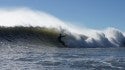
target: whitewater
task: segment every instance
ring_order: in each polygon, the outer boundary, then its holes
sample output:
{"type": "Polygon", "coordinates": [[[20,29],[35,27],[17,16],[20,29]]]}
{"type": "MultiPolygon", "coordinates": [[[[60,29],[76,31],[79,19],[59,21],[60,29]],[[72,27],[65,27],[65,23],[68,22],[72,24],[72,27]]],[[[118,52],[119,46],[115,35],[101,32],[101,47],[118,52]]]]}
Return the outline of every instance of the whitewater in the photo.
{"type": "Polygon", "coordinates": [[[98,30],[92,29],[85,27],[77,27],[77,26],[70,23],[62,20],[48,13],[41,11],[31,9],[27,8],[14,8],[6,9],[8,8],[4,8],[0,9],[0,70],[125,70],[125,53],[125,33],[115,28],[111,27],[105,28],[107,29],[98,30]],[[60,34],[65,37],[59,39],[60,34]],[[62,44],[63,41],[66,45],[66,46],[62,44]]]}

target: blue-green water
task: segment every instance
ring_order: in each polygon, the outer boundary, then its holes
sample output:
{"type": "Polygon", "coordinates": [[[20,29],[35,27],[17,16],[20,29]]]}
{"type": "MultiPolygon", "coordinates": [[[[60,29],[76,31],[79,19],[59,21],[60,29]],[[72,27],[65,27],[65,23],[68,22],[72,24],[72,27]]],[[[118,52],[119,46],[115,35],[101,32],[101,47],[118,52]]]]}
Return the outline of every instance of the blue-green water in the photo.
{"type": "Polygon", "coordinates": [[[47,47],[33,46],[29,47],[21,46],[7,46],[5,47],[1,47],[0,52],[0,70],[125,70],[125,48],[63,48],[47,47]]]}

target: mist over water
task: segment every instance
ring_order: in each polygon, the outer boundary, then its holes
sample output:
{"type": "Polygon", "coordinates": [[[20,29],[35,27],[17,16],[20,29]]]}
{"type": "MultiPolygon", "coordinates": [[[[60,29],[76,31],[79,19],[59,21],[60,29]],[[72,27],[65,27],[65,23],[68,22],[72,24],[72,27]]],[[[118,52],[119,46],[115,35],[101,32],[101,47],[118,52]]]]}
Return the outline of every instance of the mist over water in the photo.
{"type": "Polygon", "coordinates": [[[47,13],[40,11],[33,10],[26,8],[19,8],[21,9],[17,8],[19,9],[0,9],[0,26],[8,27],[12,27],[19,26],[28,27],[32,26],[33,27],[38,27],[36,26],[41,27],[51,28],[55,28],[61,31],[59,32],[66,35],[66,36],[67,37],[63,38],[63,40],[66,44],[67,46],[72,47],[84,47],[88,48],[93,47],[91,48],[96,47],[102,48],[106,47],[108,48],[109,47],[125,47],[125,33],[117,29],[112,27],[108,27],[104,30],[96,30],[88,28],[79,28],[74,26],[76,25],[68,24],[68,23],[57,18],[47,13]]]}

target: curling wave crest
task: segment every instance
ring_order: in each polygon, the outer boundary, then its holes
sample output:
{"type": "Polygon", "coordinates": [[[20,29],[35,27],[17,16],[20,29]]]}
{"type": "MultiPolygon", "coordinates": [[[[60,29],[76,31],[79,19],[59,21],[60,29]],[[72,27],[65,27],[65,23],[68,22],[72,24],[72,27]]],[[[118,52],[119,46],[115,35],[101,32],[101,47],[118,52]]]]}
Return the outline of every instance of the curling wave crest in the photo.
{"type": "Polygon", "coordinates": [[[47,13],[40,11],[36,11],[26,8],[22,8],[18,9],[0,9],[0,40],[3,44],[4,42],[9,43],[13,43],[18,44],[17,42],[27,43],[38,44],[38,42],[43,44],[50,45],[50,44],[55,46],[59,47],[61,46],[66,47],[59,42],[57,38],[58,38],[59,34],[63,34],[66,36],[62,38],[62,40],[67,46],[68,47],[78,47],[89,48],[93,48],[100,47],[98,48],[119,47],[125,47],[125,33],[119,30],[112,27],[108,27],[107,29],[103,30],[96,30],[87,28],[83,28],[79,29],[73,25],[70,24],[55,17],[47,13]],[[48,43],[50,43],[49,44],[45,44],[48,43]]]}

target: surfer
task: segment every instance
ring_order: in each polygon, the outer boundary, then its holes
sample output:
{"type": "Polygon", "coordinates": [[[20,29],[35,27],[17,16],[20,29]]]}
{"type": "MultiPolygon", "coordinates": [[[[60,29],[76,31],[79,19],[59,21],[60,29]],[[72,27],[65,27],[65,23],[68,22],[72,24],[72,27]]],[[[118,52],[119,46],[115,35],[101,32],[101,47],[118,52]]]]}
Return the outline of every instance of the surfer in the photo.
{"type": "Polygon", "coordinates": [[[62,40],[63,37],[65,37],[65,35],[59,34],[58,39],[59,42],[64,46],[66,46],[65,42],[63,41],[62,40]]]}

